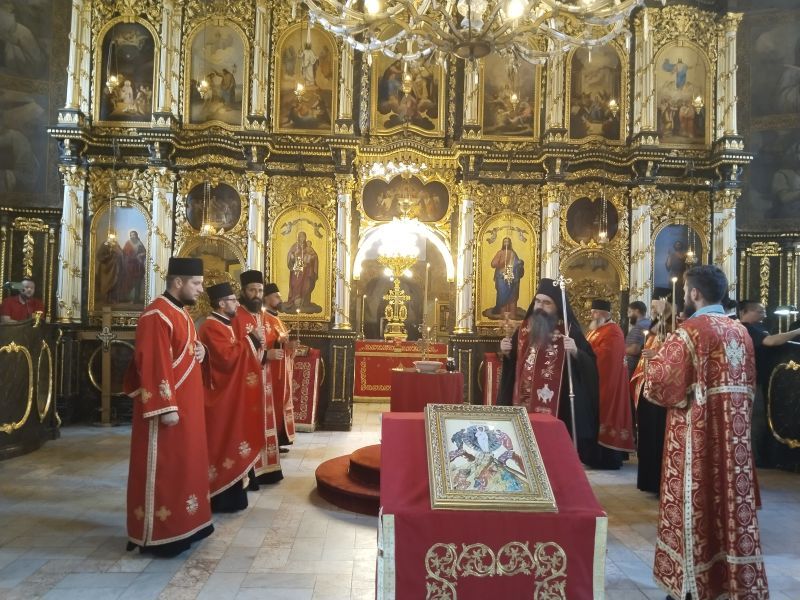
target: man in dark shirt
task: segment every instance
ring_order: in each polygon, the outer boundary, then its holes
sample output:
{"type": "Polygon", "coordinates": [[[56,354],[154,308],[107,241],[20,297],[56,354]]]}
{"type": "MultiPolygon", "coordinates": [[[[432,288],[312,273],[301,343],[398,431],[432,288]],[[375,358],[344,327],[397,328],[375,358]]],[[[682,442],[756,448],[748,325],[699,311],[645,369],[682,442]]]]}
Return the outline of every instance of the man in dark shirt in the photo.
{"type": "Polygon", "coordinates": [[[769,381],[769,362],[768,353],[770,348],[779,346],[800,336],[800,328],[777,334],[770,334],[763,322],[766,316],[766,309],[760,302],[749,300],[742,300],[739,304],[739,320],[747,330],[753,342],[756,366],[756,397],[753,405],[752,422],[752,444],[756,467],[767,467],[771,466],[768,454],[771,435],[767,418],[765,392],[765,388],[769,381]]]}
{"type": "Polygon", "coordinates": [[[645,342],[646,333],[649,329],[651,325],[651,320],[646,317],[646,305],[640,301],[634,301],[629,304],[627,314],[630,326],[625,342],[626,348],[626,356],[625,358],[628,370],[628,378],[632,375],[641,357],[641,352],[645,342]]]}

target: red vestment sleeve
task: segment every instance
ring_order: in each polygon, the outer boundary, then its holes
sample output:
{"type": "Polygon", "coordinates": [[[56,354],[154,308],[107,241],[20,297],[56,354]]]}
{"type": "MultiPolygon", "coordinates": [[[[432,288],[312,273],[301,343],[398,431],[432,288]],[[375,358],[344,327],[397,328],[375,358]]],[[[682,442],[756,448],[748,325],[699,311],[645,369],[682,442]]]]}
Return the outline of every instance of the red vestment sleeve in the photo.
{"type": "Polygon", "coordinates": [[[171,323],[159,312],[155,311],[140,317],[137,327],[137,337],[142,340],[147,340],[147,343],[136,343],[132,367],[136,373],[129,373],[129,381],[134,389],[127,394],[133,397],[141,396],[144,419],[168,412],[178,411],[178,405],[176,400],[173,361],[170,350],[172,346],[171,333],[171,323]]]}
{"type": "Polygon", "coordinates": [[[684,408],[687,404],[690,388],[696,379],[694,366],[689,347],[686,342],[679,333],[675,332],[669,335],[655,357],[649,360],[646,369],[646,380],[643,393],[648,400],[660,406],[684,408]]]}
{"type": "Polygon", "coordinates": [[[213,327],[204,325],[199,332],[199,338],[207,349],[214,349],[206,352],[206,360],[209,364],[211,376],[210,389],[215,389],[224,386],[226,378],[233,374],[244,353],[254,354],[252,344],[246,335],[238,340],[230,335],[226,327],[222,326],[213,327]]]}

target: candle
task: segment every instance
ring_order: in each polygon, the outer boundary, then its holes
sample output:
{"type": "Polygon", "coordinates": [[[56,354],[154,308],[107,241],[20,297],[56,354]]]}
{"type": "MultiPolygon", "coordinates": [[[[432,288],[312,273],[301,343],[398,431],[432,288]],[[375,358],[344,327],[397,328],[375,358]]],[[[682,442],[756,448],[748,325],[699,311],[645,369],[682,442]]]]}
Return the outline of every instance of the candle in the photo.
{"type": "Polygon", "coordinates": [[[424,287],[424,302],[423,307],[422,322],[425,323],[427,314],[427,304],[429,281],[429,277],[430,263],[426,263],[426,267],[424,287]]]}
{"type": "Polygon", "coordinates": [[[672,280],[672,310],[671,321],[672,329],[674,332],[676,325],[676,289],[677,277],[672,277],[671,282],[672,280]]]}
{"type": "Polygon", "coordinates": [[[365,303],[367,297],[365,293],[362,297],[361,305],[360,328],[361,339],[364,339],[364,331],[365,307],[365,303]]]}

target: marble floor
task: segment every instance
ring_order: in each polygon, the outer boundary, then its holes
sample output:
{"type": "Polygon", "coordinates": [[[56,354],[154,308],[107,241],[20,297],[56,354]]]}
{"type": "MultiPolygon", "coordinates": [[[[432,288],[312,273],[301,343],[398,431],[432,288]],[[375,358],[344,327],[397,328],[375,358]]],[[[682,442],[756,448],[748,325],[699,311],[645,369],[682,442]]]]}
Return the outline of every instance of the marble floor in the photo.
{"type": "MultiPolygon", "coordinates": [[[[285,481],[251,495],[251,507],[239,515],[215,518],[216,534],[175,559],[159,560],[125,552],[124,508],[129,436],[129,427],[106,429],[83,426],[65,427],[60,440],[52,441],[33,454],[0,462],[0,599],[56,598],[62,600],[225,598],[281,600],[365,599],[374,597],[374,569],[377,519],[343,512],[322,501],[315,493],[314,471],[322,461],[379,441],[380,414],[389,406],[357,404],[352,432],[320,432],[300,434],[290,453],[282,456],[285,481]]],[[[588,472],[594,490],[609,515],[607,597],[611,600],[664,599],[651,578],[657,500],[635,489],[635,465],[628,464],[619,472],[588,472]]],[[[778,471],[761,471],[763,509],[759,515],[772,599],[800,599],[800,476],[778,471]]]]}

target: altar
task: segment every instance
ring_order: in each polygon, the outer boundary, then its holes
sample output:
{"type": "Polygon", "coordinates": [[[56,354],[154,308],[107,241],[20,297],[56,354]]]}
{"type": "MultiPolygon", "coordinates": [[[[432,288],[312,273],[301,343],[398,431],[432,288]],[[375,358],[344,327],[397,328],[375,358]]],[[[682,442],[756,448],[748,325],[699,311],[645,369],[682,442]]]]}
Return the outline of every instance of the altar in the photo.
{"type": "MultiPolygon", "coordinates": [[[[413,368],[413,362],[424,358],[418,343],[395,340],[390,341],[376,340],[356,341],[355,350],[355,371],[353,396],[355,401],[366,402],[389,402],[390,398],[392,370],[396,368],[413,368]]],[[[430,343],[426,359],[433,360],[438,360],[445,364],[447,357],[447,345],[443,343],[430,343]]]]}

